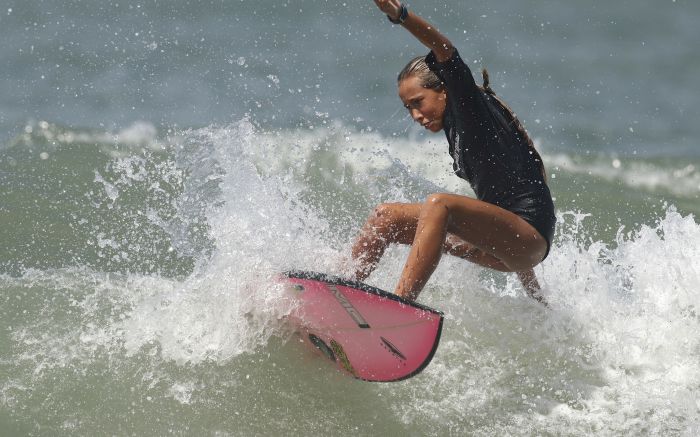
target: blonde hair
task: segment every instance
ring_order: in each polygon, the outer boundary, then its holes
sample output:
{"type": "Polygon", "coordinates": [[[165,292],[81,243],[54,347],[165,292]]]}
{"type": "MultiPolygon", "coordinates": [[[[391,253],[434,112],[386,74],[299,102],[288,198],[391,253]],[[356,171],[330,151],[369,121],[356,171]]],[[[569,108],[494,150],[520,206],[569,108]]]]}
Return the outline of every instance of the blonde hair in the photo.
{"type": "MultiPolygon", "coordinates": [[[[420,85],[425,88],[432,89],[439,91],[445,88],[444,84],[441,80],[428,66],[426,60],[426,56],[420,56],[413,59],[402,69],[398,75],[397,80],[400,84],[401,81],[410,77],[417,77],[420,81],[420,85]]],[[[483,85],[481,89],[491,95],[495,96],[495,92],[490,88],[490,84],[488,71],[484,68],[482,72],[483,85]]]]}
{"type": "Polygon", "coordinates": [[[434,72],[430,70],[425,60],[426,56],[420,56],[411,60],[401,71],[398,76],[397,80],[400,84],[401,81],[410,77],[417,77],[419,80],[422,87],[439,91],[444,89],[444,84],[434,72]]]}

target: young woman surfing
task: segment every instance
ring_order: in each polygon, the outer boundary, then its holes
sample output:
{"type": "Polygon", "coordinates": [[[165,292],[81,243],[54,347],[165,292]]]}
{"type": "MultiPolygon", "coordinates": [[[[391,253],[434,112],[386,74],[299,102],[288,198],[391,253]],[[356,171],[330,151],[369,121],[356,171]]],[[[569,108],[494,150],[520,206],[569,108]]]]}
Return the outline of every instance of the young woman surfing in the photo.
{"type": "Polygon", "coordinates": [[[368,219],[352,248],[352,256],[356,266],[355,276],[359,280],[366,278],[373,270],[389,244],[396,243],[413,245],[394,293],[414,301],[437,266],[444,252],[495,270],[516,273],[529,295],[544,303],[533,268],[548,255],[554,231],[555,221],[554,208],[541,159],[527,133],[513,113],[492,91],[485,70],[483,87],[477,86],[468,67],[461,59],[452,43],[427,22],[407,9],[399,0],[373,0],[394,24],[400,24],[431,50],[427,56],[415,58],[400,73],[398,79],[398,94],[413,120],[432,132],[445,131],[456,175],[469,182],[477,198],[445,193],[432,194],[421,204],[388,203],[379,205],[368,219]]]}

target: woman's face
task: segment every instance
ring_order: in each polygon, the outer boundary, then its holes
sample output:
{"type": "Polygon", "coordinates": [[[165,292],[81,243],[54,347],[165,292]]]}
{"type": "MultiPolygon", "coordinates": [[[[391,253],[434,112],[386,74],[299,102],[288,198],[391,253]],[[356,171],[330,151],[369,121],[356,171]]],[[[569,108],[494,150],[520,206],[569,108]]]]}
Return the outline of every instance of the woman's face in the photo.
{"type": "Polygon", "coordinates": [[[446,104],[446,92],[423,87],[420,82],[419,78],[415,76],[409,76],[401,81],[398,86],[398,92],[400,98],[414,120],[425,128],[433,132],[440,132],[443,128],[443,120],[446,104]]]}

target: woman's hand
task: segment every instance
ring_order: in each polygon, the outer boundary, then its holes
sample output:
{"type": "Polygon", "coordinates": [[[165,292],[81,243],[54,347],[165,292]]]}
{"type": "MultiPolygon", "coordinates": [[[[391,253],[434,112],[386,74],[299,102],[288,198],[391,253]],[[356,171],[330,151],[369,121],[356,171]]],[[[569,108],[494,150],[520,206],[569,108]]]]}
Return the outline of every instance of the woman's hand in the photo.
{"type": "Polygon", "coordinates": [[[401,9],[401,2],[398,0],[374,0],[375,3],[380,10],[384,13],[388,15],[391,19],[396,20],[399,18],[401,9]]]}
{"type": "MultiPolygon", "coordinates": [[[[419,40],[423,44],[435,53],[436,58],[438,62],[444,62],[451,58],[454,48],[450,41],[444,36],[433,26],[415,14],[411,12],[401,24],[407,30],[419,40]]],[[[400,18],[402,6],[401,0],[373,0],[380,10],[389,16],[391,20],[396,21],[400,18]]]]}

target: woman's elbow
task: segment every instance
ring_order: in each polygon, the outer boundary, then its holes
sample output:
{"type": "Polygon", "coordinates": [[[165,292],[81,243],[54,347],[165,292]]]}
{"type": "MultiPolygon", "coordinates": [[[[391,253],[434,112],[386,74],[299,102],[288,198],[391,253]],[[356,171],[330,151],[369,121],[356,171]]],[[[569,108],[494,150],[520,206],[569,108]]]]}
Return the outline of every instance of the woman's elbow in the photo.
{"type": "Polygon", "coordinates": [[[441,43],[432,49],[434,53],[437,61],[441,63],[448,61],[452,56],[456,48],[447,40],[441,43]]]}

